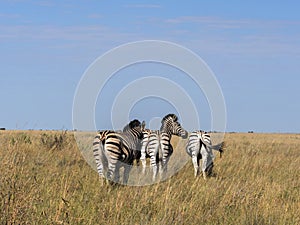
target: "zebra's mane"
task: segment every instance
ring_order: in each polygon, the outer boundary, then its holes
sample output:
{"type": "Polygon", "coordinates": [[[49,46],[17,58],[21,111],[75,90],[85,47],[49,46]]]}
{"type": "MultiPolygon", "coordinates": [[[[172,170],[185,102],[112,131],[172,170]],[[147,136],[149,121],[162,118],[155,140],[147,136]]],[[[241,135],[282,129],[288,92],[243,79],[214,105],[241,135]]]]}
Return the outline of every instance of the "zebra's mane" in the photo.
{"type": "Polygon", "coordinates": [[[169,114],[167,115],[163,118],[161,122],[164,123],[167,119],[172,118],[175,123],[178,119],[178,117],[174,114],[169,114]]]}
{"type": "Polygon", "coordinates": [[[139,120],[135,119],[136,120],[133,120],[123,128],[123,132],[125,132],[136,127],[141,126],[141,124],[139,120]]]}
{"type": "Polygon", "coordinates": [[[203,130],[198,130],[195,132],[207,134],[209,133],[203,130]]]}

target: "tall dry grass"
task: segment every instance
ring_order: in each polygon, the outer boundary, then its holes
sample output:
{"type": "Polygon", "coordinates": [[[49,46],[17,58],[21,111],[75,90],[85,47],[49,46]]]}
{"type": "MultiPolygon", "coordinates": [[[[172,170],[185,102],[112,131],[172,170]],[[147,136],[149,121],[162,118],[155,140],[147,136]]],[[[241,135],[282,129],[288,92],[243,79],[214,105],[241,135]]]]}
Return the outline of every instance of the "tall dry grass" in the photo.
{"type": "MultiPolygon", "coordinates": [[[[216,157],[214,169],[216,176],[204,181],[201,177],[194,179],[191,160],[175,175],[166,181],[155,185],[141,187],[123,186],[100,186],[98,175],[85,161],[76,144],[72,133],[35,131],[0,131],[0,224],[139,224],[300,224],[299,210],[300,202],[300,135],[292,134],[225,134],[226,150],[222,158],[216,157]]],[[[183,148],[176,148],[176,152],[181,150],[185,154],[183,148]]],[[[179,140],[174,139],[174,143],[179,140]]],[[[173,154],[183,154],[177,152],[173,154]]]]}

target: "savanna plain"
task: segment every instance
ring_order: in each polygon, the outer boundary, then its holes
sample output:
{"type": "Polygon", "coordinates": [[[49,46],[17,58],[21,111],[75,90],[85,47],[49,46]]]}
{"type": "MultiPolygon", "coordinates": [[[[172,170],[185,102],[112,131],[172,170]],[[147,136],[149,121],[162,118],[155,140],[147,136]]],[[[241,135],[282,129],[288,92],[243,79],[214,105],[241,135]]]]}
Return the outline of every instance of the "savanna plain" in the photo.
{"type": "MultiPolygon", "coordinates": [[[[0,131],[0,224],[7,224],[294,224],[300,224],[300,134],[283,134],[225,133],[225,151],[221,158],[216,152],[214,175],[205,181],[201,176],[195,179],[191,159],[186,163],[183,168],[166,181],[151,185],[141,186],[109,185],[101,182],[96,171],[85,161],[86,157],[80,150],[71,131],[11,131],[0,131]]],[[[174,159],[179,160],[187,156],[183,146],[174,149],[174,159]]],[[[172,142],[175,147],[179,142],[179,138],[173,138],[172,142]]],[[[91,145],[95,134],[91,134],[91,145]]]]}

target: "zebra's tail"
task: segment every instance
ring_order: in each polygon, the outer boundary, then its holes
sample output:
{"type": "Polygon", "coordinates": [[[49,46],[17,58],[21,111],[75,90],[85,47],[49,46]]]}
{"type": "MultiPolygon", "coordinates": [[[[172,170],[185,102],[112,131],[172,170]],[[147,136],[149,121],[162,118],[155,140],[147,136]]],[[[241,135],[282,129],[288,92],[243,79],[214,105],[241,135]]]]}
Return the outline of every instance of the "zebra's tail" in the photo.
{"type": "Polygon", "coordinates": [[[218,151],[219,151],[220,155],[220,159],[221,158],[224,151],[224,142],[221,142],[221,143],[211,146],[212,149],[218,151]]]}
{"type": "Polygon", "coordinates": [[[222,155],[224,151],[224,142],[218,143],[220,144],[213,145],[202,140],[202,137],[201,139],[202,143],[207,147],[219,152],[220,154],[220,158],[222,158],[222,155]]]}

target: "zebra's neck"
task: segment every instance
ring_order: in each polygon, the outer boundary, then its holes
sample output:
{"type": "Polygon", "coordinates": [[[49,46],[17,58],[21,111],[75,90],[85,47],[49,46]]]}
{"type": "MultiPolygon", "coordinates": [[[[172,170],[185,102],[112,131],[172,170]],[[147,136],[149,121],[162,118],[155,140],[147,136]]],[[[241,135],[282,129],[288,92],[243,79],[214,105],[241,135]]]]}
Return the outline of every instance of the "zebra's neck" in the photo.
{"type": "Polygon", "coordinates": [[[162,133],[164,133],[168,134],[169,138],[170,137],[172,136],[171,123],[170,125],[167,121],[166,123],[163,123],[160,129],[161,134],[162,133]]]}
{"type": "Polygon", "coordinates": [[[133,129],[122,133],[121,135],[120,133],[121,138],[126,141],[129,147],[133,149],[137,147],[135,146],[141,141],[142,135],[142,131],[135,129],[133,129]]]}

